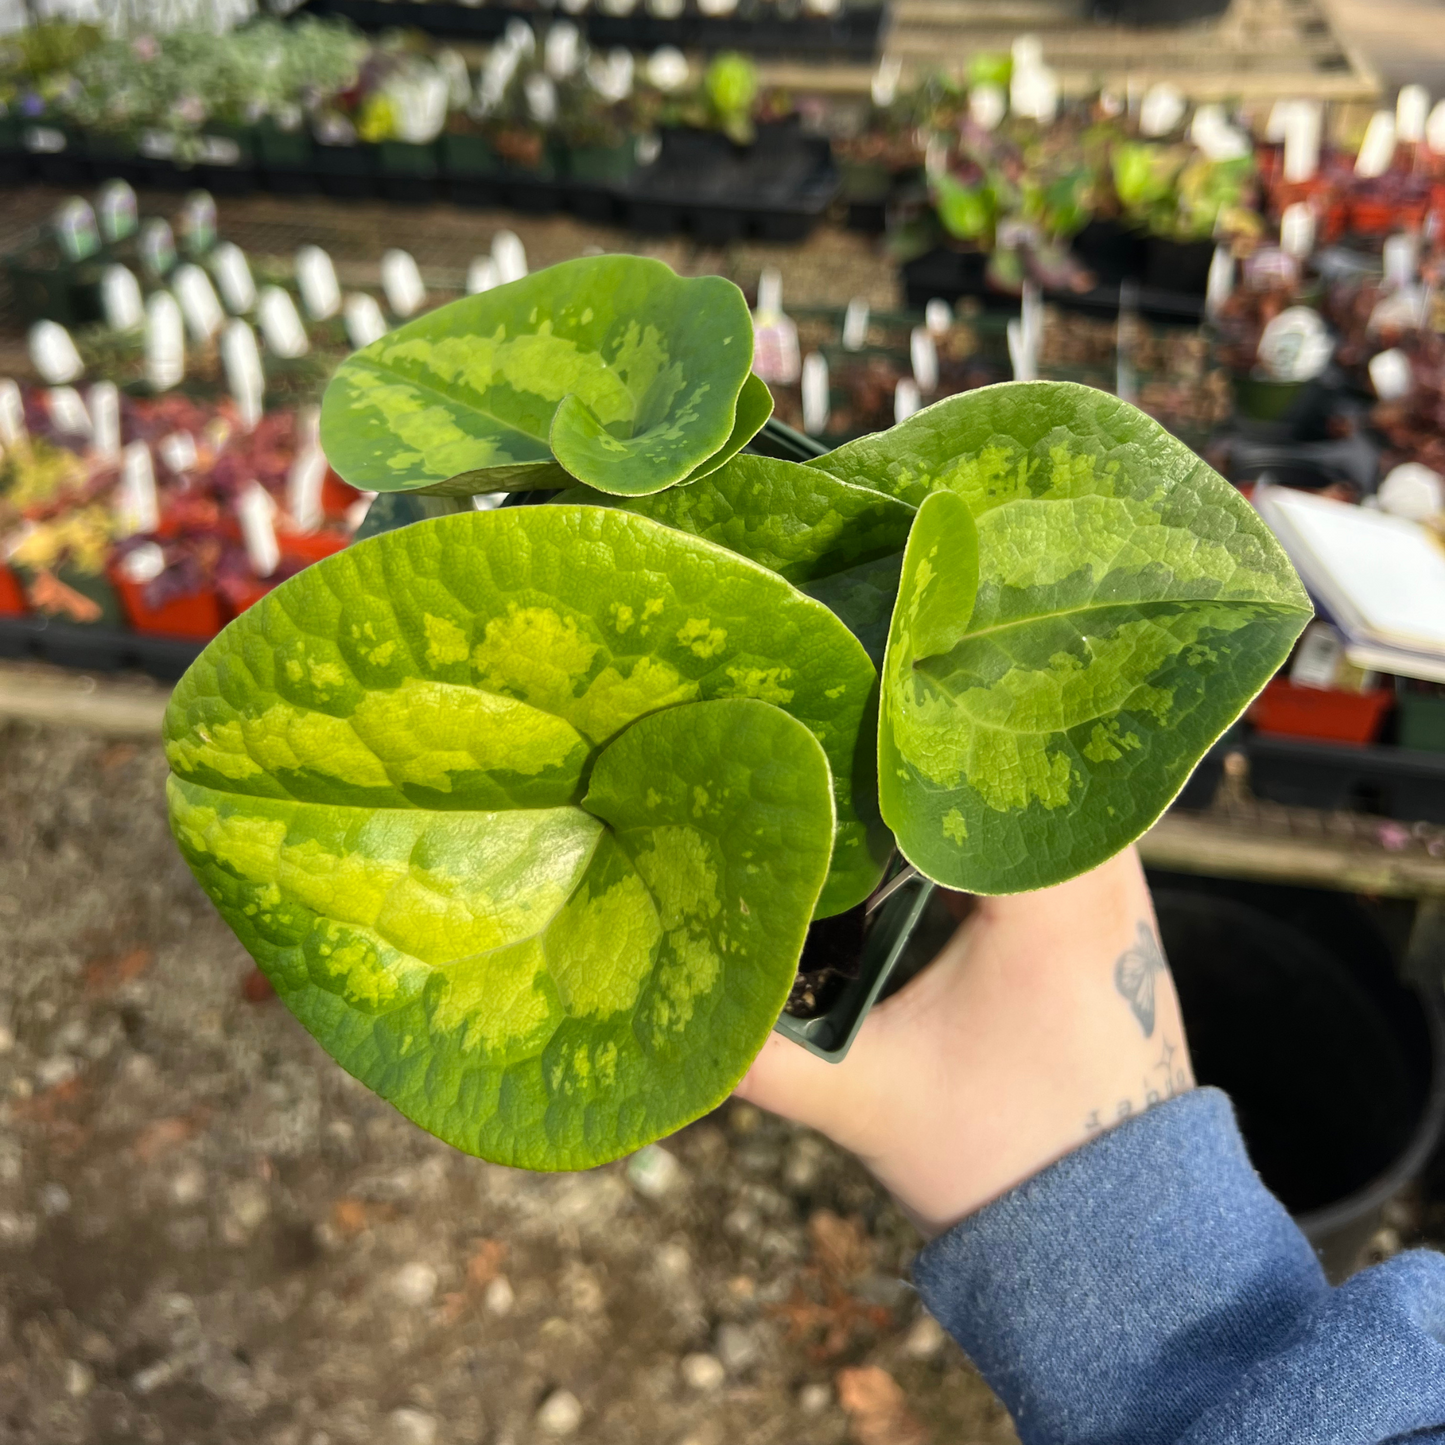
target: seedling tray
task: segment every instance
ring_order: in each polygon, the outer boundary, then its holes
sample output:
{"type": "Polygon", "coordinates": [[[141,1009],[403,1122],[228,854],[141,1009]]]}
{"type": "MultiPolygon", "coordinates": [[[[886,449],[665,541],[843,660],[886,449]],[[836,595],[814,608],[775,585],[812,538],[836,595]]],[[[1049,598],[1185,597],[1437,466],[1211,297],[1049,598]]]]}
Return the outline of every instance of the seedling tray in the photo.
{"type": "Polygon", "coordinates": [[[198,640],[158,636],[99,626],[79,626],[37,617],[0,617],[0,658],[42,661],[79,670],[105,672],[135,669],[163,681],[177,681],[206,645],[198,640]]]}

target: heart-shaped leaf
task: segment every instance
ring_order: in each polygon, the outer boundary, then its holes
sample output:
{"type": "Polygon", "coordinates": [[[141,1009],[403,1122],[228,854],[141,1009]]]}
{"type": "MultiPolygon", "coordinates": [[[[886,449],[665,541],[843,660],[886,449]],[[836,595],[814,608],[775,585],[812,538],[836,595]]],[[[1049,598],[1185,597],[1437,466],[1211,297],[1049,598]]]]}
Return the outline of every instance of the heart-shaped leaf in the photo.
{"type": "MultiPolygon", "coordinates": [[[[835,592],[842,601],[842,620],[848,625],[848,600],[855,595],[870,598],[882,618],[870,620],[878,636],[877,658],[880,662],[892,592],[881,599],[877,586],[868,586],[868,568],[880,566],[896,587],[897,570],[913,517],[913,507],[795,463],[754,456],[740,456],[702,480],[642,498],[610,498],[582,486],[563,493],[557,502],[613,506],[717,543],[778,573],[828,604],[835,592]]],[[[840,851],[819,907],[819,917],[844,911],[865,899],[879,883],[894,843],[877,812],[877,785],[871,731],[864,730],[859,754],[846,778],[834,758],[841,842],[861,834],[866,846],[840,851]]]]}
{"type": "Polygon", "coordinates": [[[1045,887],[1099,864],[1150,826],[1180,789],[1196,762],[1283,661],[1312,609],[1274,537],[1232,486],[1143,414],[1103,393],[1067,384],[1023,383],[980,390],[939,404],[880,438],[853,444],[821,460],[855,480],[865,465],[883,490],[922,501],[907,548],[882,677],[879,759],[881,811],[909,860],[943,885],[985,894],[1045,887]]]}
{"type": "Polygon", "coordinates": [[[550,506],[444,516],[385,533],[307,569],[251,608],[208,647],[177,687],[165,722],[173,828],[191,869],[299,1018],[342,1064],[423,1126],[473,1153],[532,1168],[579,1168],[622,1154],[713,1107],[739,1079],[779,1013],[830,863],[835,830],[829,752],[849,763],[876,678],[857,643],[828,611],[764,568],[644,518],[602,508],[550,506]]]}
{"type": "Polygon", "coordinates": [[[629,256],[601,256],[564,263],[430,312],[351,356],[337,371],[322,403],[321,436],[329,461],[345,480],[369,491],[422,490],[454,495],[566,485],[573,477],[608,493],[635,495],[663,489],[736,452],[766,419],[763,385],[751,378],[752,324],[742,293],[722,277],[680,278],[661,262],[629,256]]]}

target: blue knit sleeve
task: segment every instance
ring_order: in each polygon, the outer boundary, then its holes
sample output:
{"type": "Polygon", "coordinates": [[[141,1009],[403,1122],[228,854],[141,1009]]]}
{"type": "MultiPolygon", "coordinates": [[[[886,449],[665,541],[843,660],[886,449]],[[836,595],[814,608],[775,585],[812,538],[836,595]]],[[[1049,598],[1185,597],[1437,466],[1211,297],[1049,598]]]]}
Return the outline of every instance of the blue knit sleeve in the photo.
{"type": "Polygon", "coordinates": [[[928,1245],[915,1264],[914,1277],[926,1306],[961,1344],[1010,1411],[1024,1445],[1257,1445],[1266,1440],[1372,1445],[1401,1436],[1445,1442],[1445,1257],[1426,1251],[1407,1252],[1331,1290],[1308,1243],[1250,1166],[1226,1096],[1200,1088],[1124,1123],[1040,1173],[928,1245]]]}

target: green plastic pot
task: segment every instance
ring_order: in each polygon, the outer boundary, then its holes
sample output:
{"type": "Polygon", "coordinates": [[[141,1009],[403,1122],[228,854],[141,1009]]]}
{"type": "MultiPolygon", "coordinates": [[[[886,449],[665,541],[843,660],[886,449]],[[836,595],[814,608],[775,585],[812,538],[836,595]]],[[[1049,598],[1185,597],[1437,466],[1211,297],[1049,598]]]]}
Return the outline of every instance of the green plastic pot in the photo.
{"type": "Polygon", "coordinates": [[[1422,751],[1445,752],[1445,695],[1415,692],[1402,683],[1397,683],[1397,730],[1398,743],[1401,748],[1422,751]]]}
{"type": "Polygon", "coordinates": [[[568,147],[565,156],[565,170],[572,180],[594,185],[611,185],[624,183],[637,168],[636,137],[629,137],[622,142],[613,146],[600,145],[568,147]]]}
{"type": "Polygon", "coordinates": [[[269,119],[256,126],[254,139],[257,159],[262,166],[275,166],[289,168],[302,168],[310,164],[314,148],[311,136],[302,126],[288,132],[269,119]]]}
{"type": "Polygon", "coordinates": [[[500,163],[497,154],[484,136],[470,133],[443,133],[438,142],[442,167],[449,176],[491,175],[499,171],[500,163]]]}
{"type": "Polygon", "coordinates": [[[434,143],[418,144],[390,140],[380,142],[377,147],[377,153],[379,168],[383,175],[391,175],[422,178],[433,178],[438,175],[440,168],[440,155],[437,147],[434,143]]]}

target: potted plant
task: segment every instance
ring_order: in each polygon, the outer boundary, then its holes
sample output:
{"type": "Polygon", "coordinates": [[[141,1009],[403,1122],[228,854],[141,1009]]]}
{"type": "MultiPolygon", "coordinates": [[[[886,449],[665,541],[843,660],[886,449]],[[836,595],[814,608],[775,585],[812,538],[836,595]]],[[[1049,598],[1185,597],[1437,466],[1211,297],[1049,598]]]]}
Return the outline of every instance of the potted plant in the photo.
{"type": "Polygon", "coordinates": [[[432,313],[344,365],[326,399],[322,442],[348,482],[448,495],[576,480],[547,505],[455,511],[372,537],[288,581],[221,634],[177,687],[166,721],[172,825],[185,860],[287,1003],[343,1065],[420,1124],[462,1148],[512,1166],[584,1168],[628,1152],[713,1108],[739,1080],[792,993],[811,924],[867,905],[896,849],[932,882],[980,893],[1043,887],[1096,865],[1153,823],[1205,751],[1286,656],[1310,606],[1271,534],[1234,490],[1132,407],[1086,388],[1050,383],[1005,384],[952,399],[805,465],[739,457],[711,466],[737,433],[751,351],[744,299],[717,278],[669,282],[658,263],[610,256],[558,267],[432,313]]]}

